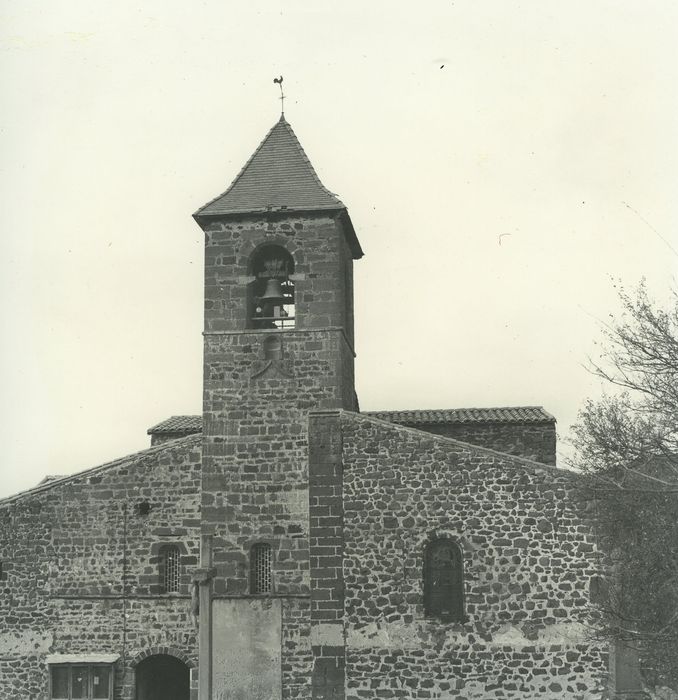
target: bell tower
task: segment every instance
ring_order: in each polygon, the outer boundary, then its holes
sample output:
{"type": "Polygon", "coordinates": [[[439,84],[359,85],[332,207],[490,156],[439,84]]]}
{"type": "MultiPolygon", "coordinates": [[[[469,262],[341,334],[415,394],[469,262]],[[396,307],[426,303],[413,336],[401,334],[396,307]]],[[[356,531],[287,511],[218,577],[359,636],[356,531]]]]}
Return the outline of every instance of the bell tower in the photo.
{"type": "Polygon", "coordinates": [[[208,668],[212,697],[219,697],[220,688],[241,689],[244,697],[282,697],[282,688],[299,684],[299,671],[309,664],[308,631],[310,627],[309,579],[307,422],[309,409],[357,409],[354,382],[353,261],[363,254],[345,205],[322,185],[288,122],[281,116],[227,190],[197,211],[194,217],[205,233],[205,312],[204,341],[202,517],[203,545],[209,541],[209,563],[203,555],[203,567],[212,567],[210,615],[201,610],[201,698],[208,668]],[[234,667],[240,668],[241,682],[233,678],[234,667]],[[248,686],[245,679],[261,684],[259,689],[248,686]],[[202,626],[209,623],[210,635],[202,626]]]}

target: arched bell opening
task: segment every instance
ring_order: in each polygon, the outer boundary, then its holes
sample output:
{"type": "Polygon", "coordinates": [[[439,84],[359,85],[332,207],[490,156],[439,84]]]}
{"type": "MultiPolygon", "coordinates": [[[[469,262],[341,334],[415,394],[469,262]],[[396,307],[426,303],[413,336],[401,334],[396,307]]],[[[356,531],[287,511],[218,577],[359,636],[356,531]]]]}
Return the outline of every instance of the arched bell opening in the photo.
{"type": "Polygon", "coordinates": [[[145,657],[136,667],[136,700],[190,700],[190,669],[184,662],[173,656],[162,654],[145,657]]]}
{"type": "Polygon", "coordinates": [[[283,246],[273,245],[263,245],[255,251],[251,260],[251,275],[255,278],[250,286],[248,318],[248,327],[259,329],[287,329],[295,327],[295,286],[292,277],[294,273],[294,261],[290,253],[283,246]]]}

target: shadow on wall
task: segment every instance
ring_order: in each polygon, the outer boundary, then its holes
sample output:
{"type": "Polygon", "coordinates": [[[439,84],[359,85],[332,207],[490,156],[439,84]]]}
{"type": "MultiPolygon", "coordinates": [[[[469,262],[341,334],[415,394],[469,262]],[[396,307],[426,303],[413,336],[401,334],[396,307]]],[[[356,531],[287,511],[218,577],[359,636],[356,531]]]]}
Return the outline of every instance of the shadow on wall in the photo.
{"type": "Polygon", "coordinates": [[[166,655],[156,655],[145,658],[136,668],[136,700],[190,700],[190,668],[180,660],[172,656],[166,655]]]}

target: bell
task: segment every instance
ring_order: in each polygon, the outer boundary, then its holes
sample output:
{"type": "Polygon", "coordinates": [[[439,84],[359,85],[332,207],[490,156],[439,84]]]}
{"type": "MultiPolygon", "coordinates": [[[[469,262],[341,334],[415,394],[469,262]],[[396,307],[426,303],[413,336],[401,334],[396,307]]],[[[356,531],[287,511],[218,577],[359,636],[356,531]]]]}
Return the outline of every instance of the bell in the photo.
{"type": "Polygon", "coordinates": [[[267,302],[274,305],[279,305],[283,303],[283,294],[281,288],[280,281],[275,278],[268,278],[265,291],[261,298],[261,302],[267,302]]]}

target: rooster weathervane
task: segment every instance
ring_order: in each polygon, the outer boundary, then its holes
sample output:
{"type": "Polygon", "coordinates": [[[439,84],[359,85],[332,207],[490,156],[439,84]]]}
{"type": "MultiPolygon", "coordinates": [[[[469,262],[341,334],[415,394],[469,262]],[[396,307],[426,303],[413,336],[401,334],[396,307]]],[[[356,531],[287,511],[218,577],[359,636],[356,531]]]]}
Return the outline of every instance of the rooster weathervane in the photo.
{"type": "Polygon", "coordinates": [[[278,84],[280,91],[281,97],[280,95],[281,105],[281,115],[285,116],[284,115],[284,103],[285,95],[284,97],[282,82],[283,84],[283,77],[282,75],[278,78],[273,79],[274,84],[278,84]]]}

